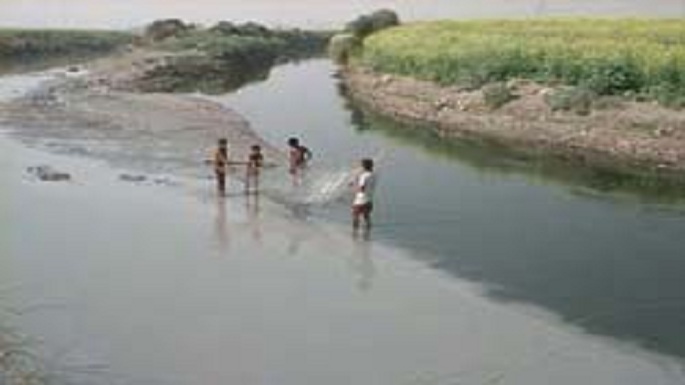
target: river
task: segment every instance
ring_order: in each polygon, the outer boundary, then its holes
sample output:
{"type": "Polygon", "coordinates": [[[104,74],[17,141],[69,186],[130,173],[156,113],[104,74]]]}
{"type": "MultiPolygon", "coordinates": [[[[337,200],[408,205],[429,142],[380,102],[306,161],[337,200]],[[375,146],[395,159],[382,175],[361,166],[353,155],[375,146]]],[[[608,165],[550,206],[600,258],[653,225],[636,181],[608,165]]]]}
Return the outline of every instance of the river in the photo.
{"type": "MultiPolygon", "coordinates": [[[[84,371],[92,366],[95,378],[123,384],[679,384],[685,381],[685,210],[680,192],[635,188],[639,181],[626,181],[609,173],[569,169],[569,166],[531,162],[471,142],[446,145],[414,129],[385,121],[358,110],[342,96],[328,60],[314,60],[277,67],[266,82],[256,83],[227,96],[212,97],[248,117],[252,127],[273,144],[296,134],[314,151],[316,170],[343,170],[363,155],[378,157],[378,203],[370,241],[360,241],[349,237],[347,207],[342,203],[312,208],[306,214],[267,198],[261,202],[260,215],[242,198],[214,201],[200,192],[205,181],[195,181],[189,194],[183,188],[125,186],[104,176],[116,172],[90,158],[45,154],[4,140],[0,171],[7,177],[3,204],[3,254],[12,273],[4,273],[25,287],[18,302],[45,303],[47,309],[25,316],[23,328],[44,338],[47,352],[65,351],[62,361],[84,371]],[[87,183],[43,189],[27,183],[16,172],[26,165],[25,158],[81,169],[87,183]]],[[[219,10],[231,11],[231,1],[185,8],[181,2],[144,1],[139,12],[125,15],[111,2],[96,12],[79,0],[60,4],[59,12],[33,13],[34,1],[3,2],[0,24],[70,26],[77,23],[103,27],[133,26],[146,19],[184,11],[193,21],[213,21],[219,10]]],[[[334,13],[331,8],[285,6],[282,18],[276,18],[273,2],[242,7],[244,17],[286,24],[327,25],[362,10],[393,2],[350,2],[334,13]]],[[[533,15],[536,9],[551,13],[565,9],[562,1],[542,9],[540,3],[507,2],[507,7],[401,2],[411,17],[533,15]]],[[[680,11],[680,1],[645,8],[642,2],[595,1],[579,6],[571,13],[631,14],[631,12],[657,16],[680,11]]],[[[69,148],[88,146],[74,139],[69,148]]]]}

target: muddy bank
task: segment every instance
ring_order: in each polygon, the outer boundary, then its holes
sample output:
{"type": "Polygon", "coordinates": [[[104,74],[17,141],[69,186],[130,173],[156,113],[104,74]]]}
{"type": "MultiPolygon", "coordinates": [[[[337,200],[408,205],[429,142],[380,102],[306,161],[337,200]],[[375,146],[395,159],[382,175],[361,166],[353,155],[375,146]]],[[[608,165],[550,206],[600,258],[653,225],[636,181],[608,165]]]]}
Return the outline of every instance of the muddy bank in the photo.
{"type": "Polygon", "coordinates": [[[0,104],[0,124],[13,127],[13,134],[26,141],[40,143],[62,152],[80,155],[93,155],[119,165],[132,166],[146,171],[163,172],[176,172],[197,174],[206,168],[201,165],[219,137],[226,137],[229,141],[233,157],[244,158],[251,144],[259,144],[264,148],[265,156],[275,162],[283,161],[283,154],[257,135],[246,120],[234,111],[198,96],[185,94],[141,93],[137,90],[137,82],[147,69],[166,59],[166,54],[144,51],[133,51],[116,57],[94,61],[78,67],[54,71],[54,76],[28,95],[0,104]]]}
{"type": "Polygon", "coordinates": [[[685,113],[661,107],[655,104],[615,101],[601,109],[592,110],[587,116],[567,111],[553,111],[545,100],[551,89],[526,81],[512,81],[506,85],[516,98],[496,110],[488,105],[482,91],[473,91],[451,87],[441,87],[432,83],[398,76],[376,73],[360,67],[349,67],[341,70],[344,92],[365,107],[388,117],[429,127],[445,139],[475,138],[505,145],[528,154],[538,156],[554,155],[574,162],[606,166],[633,173],[648,173],[666,177],[681,177],[685,167],[685,113]]]}

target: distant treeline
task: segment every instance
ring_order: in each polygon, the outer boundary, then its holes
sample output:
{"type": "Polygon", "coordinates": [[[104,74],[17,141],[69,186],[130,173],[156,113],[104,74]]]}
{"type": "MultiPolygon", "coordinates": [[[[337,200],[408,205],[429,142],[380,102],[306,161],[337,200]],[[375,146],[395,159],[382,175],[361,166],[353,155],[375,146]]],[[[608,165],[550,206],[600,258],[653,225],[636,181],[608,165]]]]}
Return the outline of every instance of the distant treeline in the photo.
{"type": "Polygon", "coordinates": [[[176,19],[168,19],[154,22],[148,26],[138,44],[159,50],[178,52],[177,56],[148,72],[142,83],[143,90],[161,92],[186,91],[199,90],[210,93],[220,93],[236,88],[250,81],[264,79],[273,66],[278,63],[325,55],[328,42],[333,33],[328,31],[309,31],[297,29],[272,29],[254,22],[239,24],[226,21],[222,21],[211,27],[205,28],[176,19]]]}
{"type": "Polygon", "coordinates": [[[110,52],[123,45],[130,43],[133,39],[133,34],[124,32],[111,31],[67,30],[20,30],[6,29],[0,31],[0,60],[25,60],[55,56],[82,55],[110,52]]]}
{"type": "Polygon", "coordinates": [[[259,60],[282,60],[295,59],[323,55],[329,39],[334,34],[329,31],[310,31],[298,29],[271,29],[258,23],[252,22],[237,24],[227,21],[222,21],[209,28],[203,28],[193,24],[186,24],[177,19],[158,20],[147,27],[144,37],[144,43],[156,45],[161,48],[171,50],[185,50],[194,49],[218,58],[230,59],[235,56],[246,58],[253,56],[259,60]]]}

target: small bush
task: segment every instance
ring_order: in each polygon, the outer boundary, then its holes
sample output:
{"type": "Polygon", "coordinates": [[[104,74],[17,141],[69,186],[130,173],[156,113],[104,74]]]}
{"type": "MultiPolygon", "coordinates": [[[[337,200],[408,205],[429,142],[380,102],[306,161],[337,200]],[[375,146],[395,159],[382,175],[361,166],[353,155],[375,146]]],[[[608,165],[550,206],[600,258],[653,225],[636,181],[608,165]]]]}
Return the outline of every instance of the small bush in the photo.
{"type": "Polygon", "coordinates": [[[667,84],[661,84],[651,87],[647,92],[647,97],[650,99],[655,100],[660,104],[666,107],[680,109],[685,108],[685,90],[682,89],[675,85],[669,83],[667,84]]]}
{"type": "Polygon", "coordinates": [[[253,22],[248,22],[237,26],[237,33],[240,35],[250,36],[269,37],[273,35],[271,30],[264,26],[260,24],[253,22]]]}
{"type": "Polygon", "coordinates": [[[233,23],[228,21],[221,21],[209,29],[210,32],[222,35],[231,35],[238,34],[239,30],[239,27],[233,23]]]}
{"type": "Polygon", "coordinates": [[[251,56],[263,56],[276,57],[280,59],[296,59],[321,55],[325,54],[327,44],[332,34],[327,32],[305,31],[296,29],[272,30],[255,23],[248,23],[240,25],[236,25],[229,22],[221,22],[207,30],[196,30],[174,39],[169,39],[157,44],[159,48],[174,51],[195,49],[209,54],[215,57],[229,57],[236,53],[241,54],[249,51],[251,56]]]}
{"type": "Polygon", "coordinates": [[[400,21],[399,17],[396,12],[387,9],[384,9],[373,12],[370,16],[372,23],[373,31],[379,31],[383,29],[388,28],[399,25],[400,21]]]}
{"type": "Polygon", "coordinates": [[[365,37],[369,35],[373,32],[373,22],[369,15],[363,15],[345,25],[344,31],[352,34],[357,37],[361,38],[365,37]]]}
{"type": "Polygon", "coordinates": [[[328,49],[329,57],[335,62],[339,64],[346,64],[351,56],[353,56],[357,50],[361,49],[361,42],[355,35],[348,33],[341,33],[332,37],[329,43],[328,49]]]}
{"type": "Polygon", "coordinates": [[[368,15],[363,15],[352,21],[346,24],[344,31],[352,34],[361,39],[375,32],[391,27],[399,25],[400,21],[398,15],[392,10],[383,9],[374,12],[368,15]]]}
{"type": "Polygon", "coordinates": [[[585,87],[601,95],[619,95],[632,90],[638,90],[642,88],[644,81],[643,76],[639,68],[634,62],[623,59],[588,66],[588,76],[581,82],[585,87]]]}
{"type": "Polygon", "coordinates": [[[187,33],[194,28],[192,25],[188,25],[178,19],[166,19],[155,21],[145,28],[144,37],[154,42],[164,40],[173,37],[177,37],[187,33]]]}
{"type": "Polygon", "coordinates": [[[583,115],[589,114],[594,102],[597,98],[597,94],[591,90],[581,87],[567,87],[556,90],[547,96],[545,100],[552,110],[556,111],[560,110],[565,111],[571,111],[583,115]]]}
{"type": "MultiPolygon", "coordinates": [[[[591,106],[596,109],[613,109],[622,108],[623,104],[626,99],[622,97],[618,96],[598,96],[594,101],[591,106]]],[[[634,100],[636,98],[630,94],[625,96],[630,100],[634,100]]]]}
{"type": "Polygon", "coordinates": [[[486,85],[482,88],[482,92],[485,104],[490,108],[494,110],[499,108],[513,100],[517,98],[516,97],[507,86],[505,83],[495,83],[486,85]]]}

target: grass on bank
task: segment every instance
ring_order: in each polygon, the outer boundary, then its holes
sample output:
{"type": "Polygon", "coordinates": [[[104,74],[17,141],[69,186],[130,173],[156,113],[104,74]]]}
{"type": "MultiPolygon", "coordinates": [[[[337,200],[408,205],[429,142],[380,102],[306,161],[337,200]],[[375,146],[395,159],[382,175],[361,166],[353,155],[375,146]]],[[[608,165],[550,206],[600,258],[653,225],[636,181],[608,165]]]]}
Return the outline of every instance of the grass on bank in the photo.
{"type": "Polygon", "coordinates": [[[90,30],[32,30],[0,29],[0,59],[11,59],[78,54],[103,53],[111,51],[132,41],[133,35],[126,32],[90,30]]]}
{"type": "Polygon", "coordinates": [[[655,99],[667,105],[685,105],[685,20],[607,19],[544,19],[538,20],[466,21],[449,21],[416,23],[388,29],[372,35],[365,40],[360,60],[378,71],[405,75],[438,82],[445,85],[457,84],[476,87],[513,78],[528,78],[546,84],[579,86],[601,95],[631,95],[637,98],[655,99]]]}
{"type": "Polygon", "coordinates": [[[323,55],[328,41],[332,35],[332,32],[322,31],[307,31],[295,29],[271,29],[255,24],[247,24],[224,29],[215,28],[205,29],[196,29],[165,40],[158,44],[159,48],[173,51],[194,49],[218,58],[227,58],[237,56],[253,56],[258,59],[271,58],[296,59],[323,55]]]}
{"type": "Polygon", "coordinates": [[[277,63],[314,57],[323,56],[328,42],[333,33],[325,31],[309,31],[297,29],[271,29],[259,24],[251,22],[240,24],[223,21],[209,28],[205,28],[184,23],[176,18],[153,23],[147,30],[142,40],[145,46],[164,51],[181,52],[181,54],[148,72],[140,85],[145,91],[162,92],[185,92],[200,91],[212,94],[223,93],[237,88],[249,82],[266,78],[271,68],[277,63]]]}

